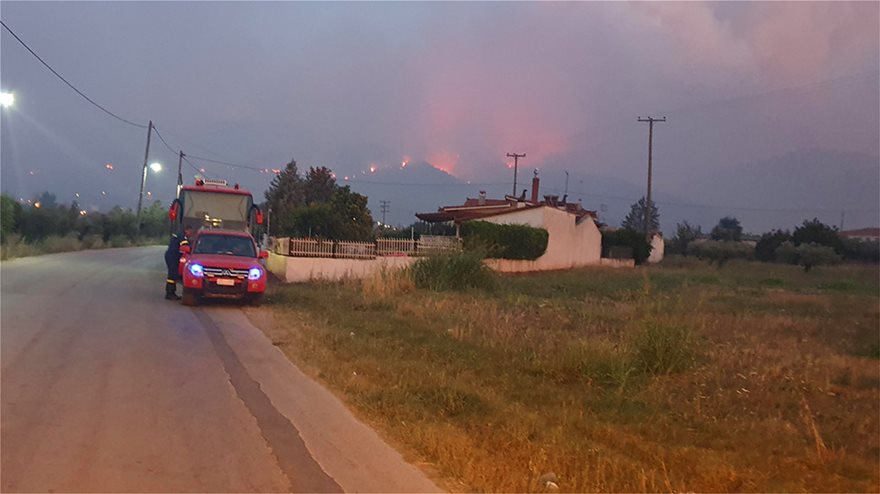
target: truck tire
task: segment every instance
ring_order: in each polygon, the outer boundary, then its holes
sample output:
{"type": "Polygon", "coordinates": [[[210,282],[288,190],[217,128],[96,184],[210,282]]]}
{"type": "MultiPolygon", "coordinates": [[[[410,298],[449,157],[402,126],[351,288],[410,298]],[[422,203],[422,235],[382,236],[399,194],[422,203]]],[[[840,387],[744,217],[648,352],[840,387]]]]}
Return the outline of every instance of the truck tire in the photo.
{"type": "Polygon", "coordinates": [[[183,306],[196,306],[198,303],[198,297],[195,291],[188,288],[183,288],[182,301],[183,306]]]}
{"type": "Polygon", "coordinates": [[[259,307],[262,305],[263,299],[263,294],[261,293],[259,294],[253,294],[249,295],[247,301],[251,306],[255,307],[259,307]]]}

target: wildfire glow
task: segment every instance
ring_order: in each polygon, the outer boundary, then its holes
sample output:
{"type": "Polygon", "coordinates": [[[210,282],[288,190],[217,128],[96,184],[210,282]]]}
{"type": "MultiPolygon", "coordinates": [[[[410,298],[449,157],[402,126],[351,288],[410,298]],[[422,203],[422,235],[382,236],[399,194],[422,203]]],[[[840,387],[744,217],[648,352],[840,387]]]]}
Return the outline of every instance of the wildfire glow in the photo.
{"type": "Polygon", "coordinates": [[[448,174],[453,175],[459,162],[460,156],[458,153],[443,151],[429,154],[427,160],[432,166],[448,174]]]}
{"type": "Polygon", "coordinates": [[[370,165],[369,169],[370,173],[375,173],[377,169],[378,168],[374,165],[370,165]]]}
{"type": "Polygon", "coordinates": [[[105,169],[110,170],[114,170],[114,165],[108,163],[104,165],[105,169]]]}

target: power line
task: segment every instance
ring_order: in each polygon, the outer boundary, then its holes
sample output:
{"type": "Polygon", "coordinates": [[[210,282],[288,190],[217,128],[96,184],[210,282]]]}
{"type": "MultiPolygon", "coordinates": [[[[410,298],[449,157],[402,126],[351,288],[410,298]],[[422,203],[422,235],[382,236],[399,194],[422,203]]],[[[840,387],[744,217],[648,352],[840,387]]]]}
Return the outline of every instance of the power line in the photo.
{"type": "Polygon", "coordinates": [[[164,138],[161,134],[155,124],[153,126],[153,130],[167,149],[174,154],[178,154],[181,150],[176,150],[171,147],[164,138]]]}
{"type": "Polygon", "coordinates": [[[189,160],[186,154],[182,157],[183,161],[184,161],[198,173],[202,174],[206,173],[200,168],[195,165],[191,162],[189,160]]]}
{"type": "Polygon", "coordinates": [[[353,178],[344,181],[348,184],[360,184],[379,185],[402,186],[427,187],[462,187],[485,186],[506,186],[510,184],[506,182],[502,183],[418,183],[396,182],[383,182],[379,181],[357,180],[353,178]]]}
{"type": "Polygon", "coordinates": [[[0,19],[0,24],[4,28],[29,52],[50,71],[68,86],[87,101],[107,114],[120,121],[132,126],[145,129],[149,126],[139,124],[121,117],[93,100],[68,81],[45,61],[33,50],[8,26],[0,19]]]}
{"type": "Polygon", "coordinates": [[[218,160],[198,156],[190,154],[187,155],[190,157],[202,161],[223,165],[235,168],[239,168],[248,169],[261,172],[265,172],[268,168],[264,167],[261,168],[252,166],[218,160]]]}
{"type": "MultiPolygon", "coordinates": [[[[41,57],[26,43],[4,22],[0,19],[0,24],[5,29],[33,56],[44,66],[57,77],[80,96],[97,108],[114,118],[124,123],[138,128],[147,129],[148,125],[139,124],[130,120],[126,119],[111,111],[95,101],[84,93],[70,82],[51,66],[41,57]]],[[[266,169],[233,163],[226,162],[195,156],[192,157],[200,160],[233,167],[249,169],[262,172],[266,169]]],[[[153,125],[153,129],[165,147],[171,152],[176,154],[180,151],[174,149],[159,132],[157,128],[153,125]]],[[[197,171],[201,171],[189,162],[197,171]]]]}

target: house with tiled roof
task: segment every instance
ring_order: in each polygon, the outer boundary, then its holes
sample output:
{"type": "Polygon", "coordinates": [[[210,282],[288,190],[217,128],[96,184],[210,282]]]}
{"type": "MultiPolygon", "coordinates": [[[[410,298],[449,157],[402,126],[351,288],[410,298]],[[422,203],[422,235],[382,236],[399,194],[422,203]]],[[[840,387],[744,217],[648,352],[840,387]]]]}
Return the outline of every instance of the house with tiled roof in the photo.
{"type": "Polygon", "coordinates": [[[503,199],[488,199],[482,190],[478,198],[469,198],[461,205],[440,207],[436,212],[415,214],[420,220],[432,223],[452,223],[458,226],[463,222],[479,220],[499,224],[517,224],[546,229],[549,235],[547,248],[544,254],[536,260],[530,261],[496,259],[488,262],[498,271],[514,272],[565,269],[600,263],[601,251],[601,234],[596,223],[596,213],[583,208],[581,203],[568,203],[565,196],[560,200],[558,196],[548,194],[540,201],[539,190],[540,181],[536,174],[532,182],[531,195],[527,200],[525,190],[520,197],[507,196],[503,199]]]}
{"type": "Polygon", "coordinates": [[[880,242],[880,228],[867,228],[848,230],[840,232],[840,236],[844,238],[872,242],[880,242]]]}

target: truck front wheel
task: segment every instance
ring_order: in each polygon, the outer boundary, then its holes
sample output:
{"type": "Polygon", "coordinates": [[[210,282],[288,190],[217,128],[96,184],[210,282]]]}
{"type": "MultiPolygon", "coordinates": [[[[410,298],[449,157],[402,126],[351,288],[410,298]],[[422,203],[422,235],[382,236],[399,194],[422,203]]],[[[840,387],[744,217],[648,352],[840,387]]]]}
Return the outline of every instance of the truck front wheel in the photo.
{"type": "Polygon", "coordinates": [[[198,303],[198,296],[195,290],[188,288],[184,288],[182,296],[182,304],[185,306],[196,306],[198,303]]]}

